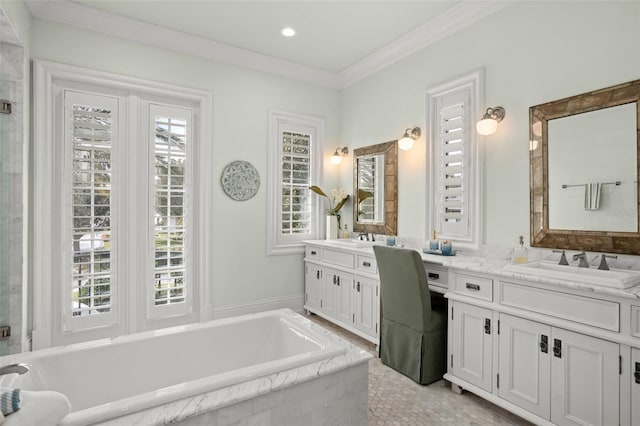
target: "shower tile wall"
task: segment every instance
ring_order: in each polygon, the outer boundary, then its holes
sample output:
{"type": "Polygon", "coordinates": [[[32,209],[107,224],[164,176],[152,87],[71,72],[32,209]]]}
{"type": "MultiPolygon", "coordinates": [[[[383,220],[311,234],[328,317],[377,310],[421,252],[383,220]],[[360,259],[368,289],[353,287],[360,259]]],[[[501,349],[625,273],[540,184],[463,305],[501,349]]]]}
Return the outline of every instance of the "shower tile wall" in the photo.
{"type": "Polygon", "coordinates": [[[10,339],[0,341],[0,355],[22,351],[23,324],[22,320],[23,290],[22,282],[23,232],[23,105],[23,48],[14,44],[17,40],[11,40],[10,26],[0,9],[0,94],[0,99],[12,101],[12,111],[10,115],[0,114],[0,325],[10,325],[12,333],[10,339]]]}

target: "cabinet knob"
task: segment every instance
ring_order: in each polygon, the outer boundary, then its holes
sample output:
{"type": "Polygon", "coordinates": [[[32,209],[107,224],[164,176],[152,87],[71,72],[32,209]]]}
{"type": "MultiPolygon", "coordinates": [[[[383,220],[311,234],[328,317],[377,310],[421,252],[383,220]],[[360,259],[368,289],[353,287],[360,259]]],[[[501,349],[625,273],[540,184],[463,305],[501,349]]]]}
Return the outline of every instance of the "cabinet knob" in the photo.
{"type": "Polygon", "coordinates": [[[315,255],[318,253],[315,251],[311,251],[311,253],[310,251],[311,255],[315,255]]]}
{"type": "Polygon", "coordinates": [[[363,262],[362,265],[366,267],[371,267],[371,263],[369,262],[363,262]]]}

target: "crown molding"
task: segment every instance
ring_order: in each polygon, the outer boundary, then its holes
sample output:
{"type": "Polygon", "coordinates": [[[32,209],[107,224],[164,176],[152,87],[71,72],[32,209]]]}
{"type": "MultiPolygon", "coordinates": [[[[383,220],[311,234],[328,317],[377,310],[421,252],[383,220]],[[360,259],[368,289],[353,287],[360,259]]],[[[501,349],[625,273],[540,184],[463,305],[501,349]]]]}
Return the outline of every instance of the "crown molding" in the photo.
{"type": "Polygon", "coordinates": [[[303,81],[325,87],[339,89],[340,84],[338,74],[321,70],[240,48],[138,20],[110,13],[67,0],[32,1],[25,0],[33,17],[78,27],[87,30],[193,55],[241,67],[303,81]]]}
{"type": "Polygon", "coordinates": [[[25,0],[32,15],[37,18],[56,22],[157,47],[164,48],[253,70],[268,73],[333,89],[342,89],[368,77],[428,46],[487,17],[512,4],[518,0],[490,1],[465,0],[436,17],[338,73],[331,72],[295,63],[182,32],[96,9],[68,0],[51,0],[45,1],[25,0]]]}
{"type": "Polygon", "coordinates": [[[344,88],[364,79],[405,58],[493,14],[512,4],[518,0],[490,1],[481,1],[465,0],[433,19],[425,23],[370,55],[348,67],[340,72],[341,87],[344,88]]]}

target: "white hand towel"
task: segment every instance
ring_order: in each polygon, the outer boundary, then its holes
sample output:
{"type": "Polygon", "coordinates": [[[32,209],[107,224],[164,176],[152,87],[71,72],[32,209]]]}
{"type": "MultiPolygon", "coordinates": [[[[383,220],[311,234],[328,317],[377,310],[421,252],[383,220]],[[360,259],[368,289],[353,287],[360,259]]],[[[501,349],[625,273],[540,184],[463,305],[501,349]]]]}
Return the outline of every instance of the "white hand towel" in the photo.
{"type": "Polygon", "coordinates": [[[599,208],[601,192],[601,183],[597,182],[593,183],[585,184],[585,195],[584,210],[591,211],[598,210],[599,208]]]}
{"type": "Polygon", "coordinates": [[[58,425],[69,412],[71,408],[71,404],[66,396],[60,393],[52,391],[28,391],[22,390],[22,405],[20,410],[6,417],[3,426],[53,426],[58,425]]]}

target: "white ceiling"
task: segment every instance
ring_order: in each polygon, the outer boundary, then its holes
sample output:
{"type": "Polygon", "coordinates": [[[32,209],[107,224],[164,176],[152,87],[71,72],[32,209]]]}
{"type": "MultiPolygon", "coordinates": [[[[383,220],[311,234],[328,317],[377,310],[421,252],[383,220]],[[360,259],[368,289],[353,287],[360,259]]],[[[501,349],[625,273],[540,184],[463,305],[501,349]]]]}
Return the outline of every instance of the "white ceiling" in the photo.
{"type": "Polygon", "coordinates": [[[506,6],[516,0],[397,0],[393,1],[375,0],[319,0],[259,1],[179,0],[26,0],[31,12],[35,16],[143,42],[169,48],[332,87],[344,87],[506,6]],[[297,32],[293,38],[284,38],[279,31],[285,26],[292,26],[297,32]]]}

